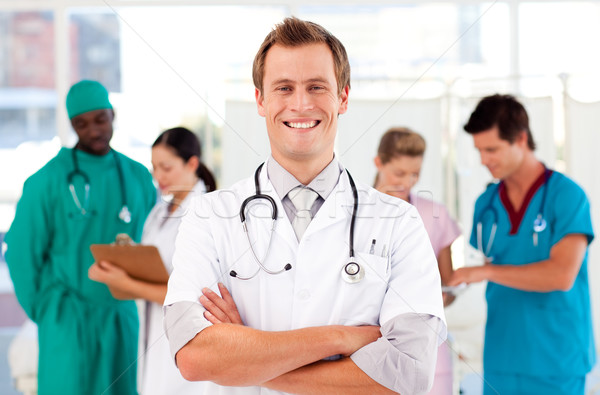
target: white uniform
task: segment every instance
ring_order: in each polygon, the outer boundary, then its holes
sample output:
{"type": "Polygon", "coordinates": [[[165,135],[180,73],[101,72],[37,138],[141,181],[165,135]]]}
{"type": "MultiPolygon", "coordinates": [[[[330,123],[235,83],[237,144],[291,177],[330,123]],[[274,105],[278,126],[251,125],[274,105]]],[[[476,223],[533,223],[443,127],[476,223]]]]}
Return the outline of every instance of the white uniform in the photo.
{"type": "MultiPolygon", "coordinates": [[[[162,306],[148,301],[140,301],[138,305],[140,317],[140,339],[138,369],[138,389],[141,395],[190,394],[201,394],[203,390],[203,382],[194,383],[184,380],[170,356],[168,341],[164,333],[162,306]]],[[[162,201],[155,205],[145,222],[142,237],[142,244],[153,245],[157,247],[168,272],[172,272],[172,259],[175,248],[175,241],[179,226],[192,198],[206,192],[205,184],[200,180],[177,209],[171,214],[168,210],[168,203],[162,201]]]]}
{"type": "MultiPolygon", "coordinates": [[[[349,284],[340,277],[343,266],[349,262],[349,235],[353,198],[348,176],[344,172],[335,188],[322,205],[299,243],[278,196],[263,169],[260,176],[261,192],[274,198],[278,209],[278,218],[270,251],[265,258],[271,228],[270,205],[264,200],[256,200],[247,207],[247,223],[251,241],[258,256],[270,270],[280,270],[289,262],[293,269],[273,276],[261,270],[255,278],[245,281],[229,276],[231,269],[246,278],[258,269],[240,222],[239,211],[243,200],[255,193],[254,178],[237,183],[229,190],[217,191],[195,199],[180,227],[165,306],[180,302],[196,302],[204,286],[218,293],[217,282],[223,282],[230,291],[245,325],[261,330],[280,331],[321,325],[381,325],[402,313],[421,313],[439,317],[444,323],[440,338],[445,339],[445,322],[440,292],[430,292],[440,288],[440,279],[434,254],[422,221],[414,207],[395,198],[382,194],[367,186],[358,184],[359,207],[355,225],[354,245],[355,259],[367,273],[360,283],[349,284]],[[373,239],[376,244],[370,254],[373,239]]],[[[279,392],[257,387],[233,388],[206,383],[206,394],[275,394],[279,392]]],[[[202,324],[206,327],[211,324],[205,320],[202,324]]]]}

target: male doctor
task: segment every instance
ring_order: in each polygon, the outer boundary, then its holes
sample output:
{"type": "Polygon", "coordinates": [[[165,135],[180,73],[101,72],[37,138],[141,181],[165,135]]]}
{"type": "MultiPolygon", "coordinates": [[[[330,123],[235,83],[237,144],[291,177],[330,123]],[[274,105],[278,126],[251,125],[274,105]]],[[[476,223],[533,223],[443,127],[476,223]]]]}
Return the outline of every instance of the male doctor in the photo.
{"type": "Polygon", "coordinates": [[[484,394],[584,394],[586,373],[595,365],[595,355],[587,269],[587,247],[594,237],[590,215],[590,204],[583,190],[573,181],[559,172],[549,169],[534,156],[535,144],[530,130],[527,111],[513,96],[496,94],[482,99],[463,128],[473,136],[475,147],[479,150],[482,162],[499,182],[488,186],[476,203],[470,244],[486,253],[485,265],[458,269],[451,278],[450,285],[488,281],[486,296],[488,308],[484,352],[484,394]]]}
{"type": "Polygon", "coordinates": [[[333,153],[338,115],[347,111],[351,69],[343,45],[320,25],[288,17],[267,35],[252,65],[258,114],[265,116],[272,154],[253,176],[226,190],[204,195],[195,200],[180,227],[165,306],[165,326],[175,360],[185,379],[211,381],[206,387],[206,394],[342,393],[347,394],[426,393],[433,379],[438,344],[445,338],[446,329],[437,264],[424,227],[414,207],[362,184],[355,184],[333,153]],[[240,224],[240,211],[246,222],[240,224]]]}

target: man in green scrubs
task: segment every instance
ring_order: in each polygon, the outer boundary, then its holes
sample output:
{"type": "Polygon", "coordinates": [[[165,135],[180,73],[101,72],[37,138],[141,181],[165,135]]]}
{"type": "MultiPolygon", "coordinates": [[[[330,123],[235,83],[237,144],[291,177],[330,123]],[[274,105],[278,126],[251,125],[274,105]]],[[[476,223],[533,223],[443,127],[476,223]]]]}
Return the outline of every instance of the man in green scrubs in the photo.
{"type": "Polygon", "coordinates": [[[134,241],[139,241],[146,216],[156,202],[157,195],[149,172],[144,166],[113,150],[109,145],[113,132],[114,113],[105,88],[96,81],[81,81],[71,87],[66,100],[68,116],[79,139],[74,149],[62,148],[58,154],[25,182],[22,196],[17,206],[15,218],[5,239],[7,246],[6,258],[17,298],[28,316],[38,325],[39,345],[38,394],[135,394],[138,322],[136,307],[134,301],[121,301],[114,299],[104,284],[88,279],[88,269],[94,261],[89,248],[91,244],[113,242],[118,233],[127,233],[134,241]]]}

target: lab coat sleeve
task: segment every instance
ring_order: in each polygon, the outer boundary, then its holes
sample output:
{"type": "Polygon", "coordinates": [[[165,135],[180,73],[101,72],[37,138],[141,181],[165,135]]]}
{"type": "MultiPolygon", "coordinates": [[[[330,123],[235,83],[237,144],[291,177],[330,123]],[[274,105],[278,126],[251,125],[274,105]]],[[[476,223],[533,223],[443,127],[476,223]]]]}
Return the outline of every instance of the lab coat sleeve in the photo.
{"type": "Polygon", "coordinates": [[[196,336],[201,331],[212,324],[205,319],[203,315],[205,310],[201,304],[195,302],[181,301],[163,307],[164,317],[163,323],[166,336],[168,340],[172,359],[176,362],[175,357],[177,352],[196,336]]]}
{"type": "Polygon", "coordinates": [[[217,285],[222,276],[219,271],[219,261],[211,231],[210,221],[211,205],[210,201],[204,195],[194,199],[182,220],[175,243],[175,252],[173,258],[173,270],[169,279],[167,293],[164,304],[164,321],[165,329],[173,357],[184,345],[201,331],[212,324],[203,317],[204,308],[199,302],[199,298],[202,294],[202,288],[207,287],[218,293],[217,285]]]}
{"type": "Polygon", "coordinates": [[[40,277],[43,273],[46,262],[45,257],[49,249],[52,236],[51,222],[49,218],[51,213],[49,191],[45,187],[46,183],[38,177],[33,176],[25,182],[22,196],[18,203],[14,220],[5,238],[7,246],[6,259],[17,299],[28,316],[35,322],[37,317],[36,308],[40,286],[40,277]]]}
{"type": "Polygon", "coordinates": [[[370,377],[380,384],[401,394],[420,394],[425,393],[432,387],[437,357],[438,333],[444,330],[444,323],[440,318],[426,314],[407,313],[398,316],[384,324],[381,328],[382,337],[375,342],[360,349],[351,355],[353,362],[370,377]]]}

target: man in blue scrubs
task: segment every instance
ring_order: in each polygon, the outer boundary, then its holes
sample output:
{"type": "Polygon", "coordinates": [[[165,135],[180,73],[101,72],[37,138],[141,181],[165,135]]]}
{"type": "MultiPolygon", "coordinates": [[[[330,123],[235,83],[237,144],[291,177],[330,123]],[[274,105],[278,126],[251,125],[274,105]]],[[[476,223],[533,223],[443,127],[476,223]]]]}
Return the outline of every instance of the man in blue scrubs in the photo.
{"type": "Polygon", "coordinates": [[[490,185],[476,202],[470,243],[485,254],[486,262],[482,266],[462,268],[455,272],[450,285],[488,281],[486,296],[488,307],[484,352],[484,394],[583,394],[586,375],[596,363],[590,304],[587,266],[588,246],[594,238],[590,215],[590,206],[584,191],[565,175],[547,168],[534,155],[535,144],[529,126],[528,116],[523,106],[514,97],[507,95],[493,95],[482,99],[463,128],[473,136],[475,147],[479,150],[482,162],[499,183],[490,185]]]}

